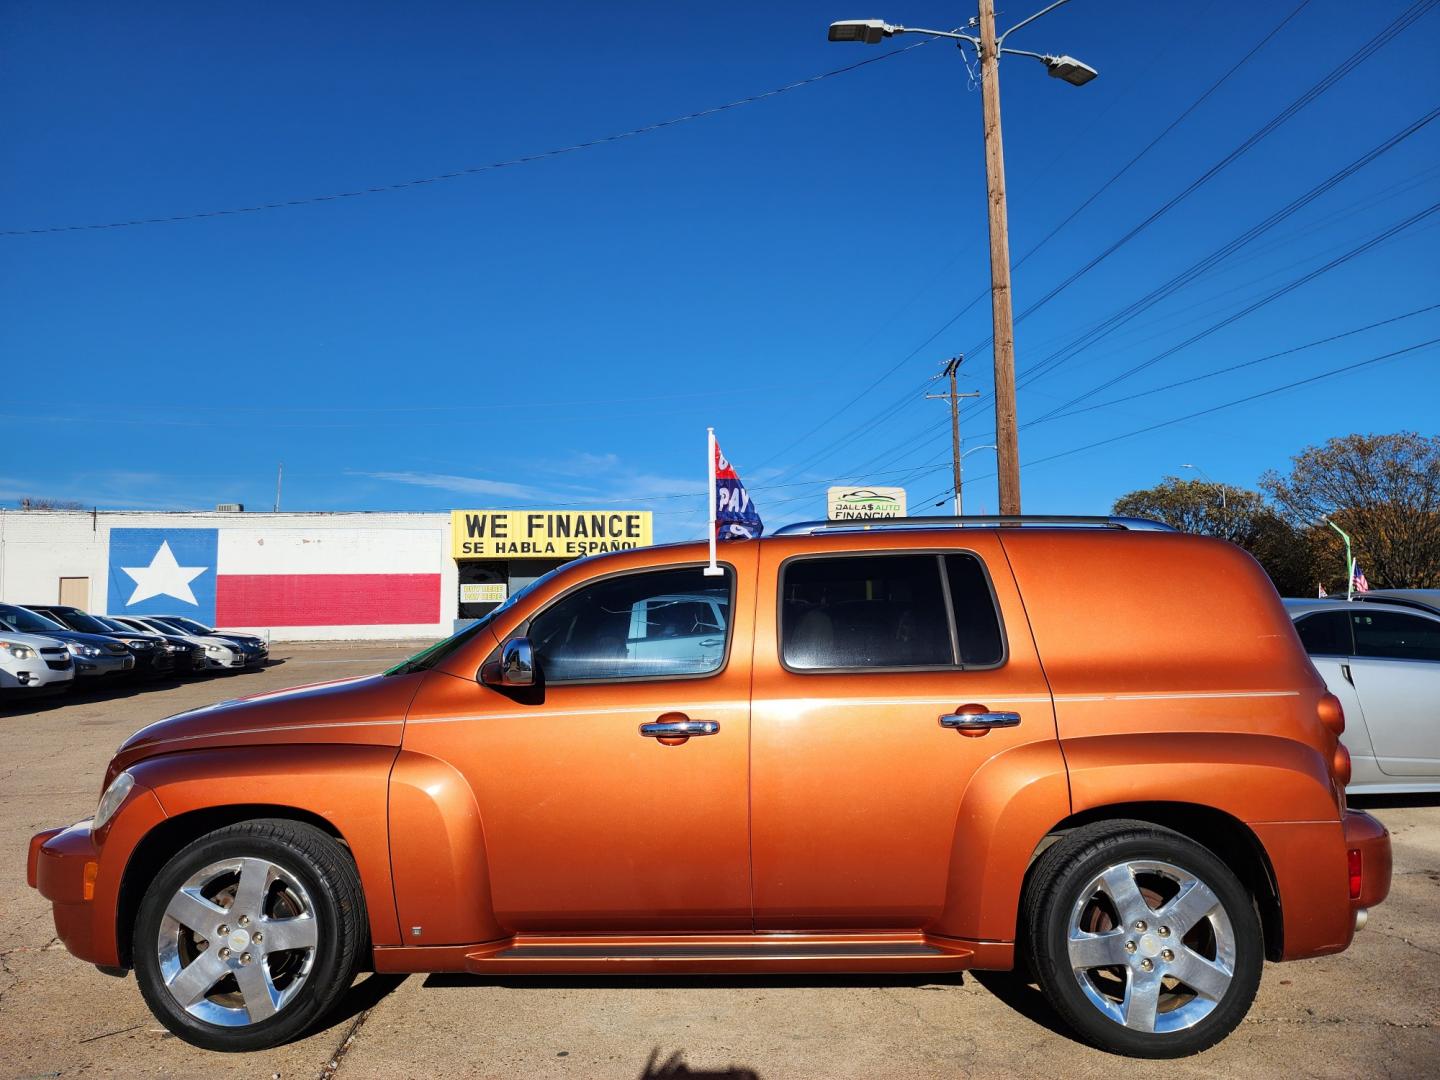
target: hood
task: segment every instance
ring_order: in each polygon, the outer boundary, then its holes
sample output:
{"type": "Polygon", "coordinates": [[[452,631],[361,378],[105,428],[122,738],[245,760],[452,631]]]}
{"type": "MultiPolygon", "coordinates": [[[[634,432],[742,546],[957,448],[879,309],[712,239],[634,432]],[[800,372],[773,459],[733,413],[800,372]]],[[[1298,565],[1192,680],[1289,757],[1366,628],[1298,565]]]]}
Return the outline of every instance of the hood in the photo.
{"type": "Polygon", "coordinates": [[[45,649],[64,648],[64,642],[58,638],[48,635],[10,631],[0,627],[0,641],[7,641],[37,649],[45,649]]]}
{"type": "Polygon", "coordinates": [[[400,746],[405,714],[425,673],[401,676],[372,675],[275,691],[226,701],[175,715],[142,728],[123,743],[111,767],[111,773],[150,756],[189,750],[283,744],[353,744],[400,746]]]}
{"type": "Polygon", "coordinates": [[[95,646],[100,649],[118,654],[128,652],[127,648],[124,643],[115,637],[69,630],[45,630],[45,636],[60,640],[95,646]]]}

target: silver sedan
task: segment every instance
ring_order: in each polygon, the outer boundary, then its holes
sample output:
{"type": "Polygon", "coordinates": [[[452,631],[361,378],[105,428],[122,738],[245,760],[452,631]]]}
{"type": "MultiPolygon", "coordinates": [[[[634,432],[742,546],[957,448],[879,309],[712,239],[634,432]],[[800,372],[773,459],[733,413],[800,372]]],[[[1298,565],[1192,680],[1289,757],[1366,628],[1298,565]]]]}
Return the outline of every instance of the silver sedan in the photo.
{"type": "Polygon", "coordinates": [[[1417,604],[1388,602],[1371,596],[1362,603],[1342,599],[1284,600],[1313,664],[1343,705],[1346,723],[1342,740],[1352,756],[1353,774],[1347,790],[1353,793],[1440,792],[1440,612],[1417,604]]]}

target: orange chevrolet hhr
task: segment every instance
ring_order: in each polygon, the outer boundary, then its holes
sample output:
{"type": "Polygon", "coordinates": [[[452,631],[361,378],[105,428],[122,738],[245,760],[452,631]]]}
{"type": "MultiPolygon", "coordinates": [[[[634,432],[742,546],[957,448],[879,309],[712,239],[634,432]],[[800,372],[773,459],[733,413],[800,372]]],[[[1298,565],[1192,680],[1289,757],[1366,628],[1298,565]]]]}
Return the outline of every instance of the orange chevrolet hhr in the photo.
{"type": "Polygon", "coordinates": [[[159,721],[127,739],[108,767],[94,818],[31,840],[28,881],[53,903],[58,934],[73,954],[117,975],[131,968],[153,1013],[180,1038],[217,1051],[270,1047],[318,1023],[362,968],[384,972],[597,973],[947,972],[1027,965],[1060,1014],[1095,1046],[1159,1058],[1201,1051],[1237,1026],[1256,994],[1263,962],[1339,953],[1390,887],[1390,837],[1372,817],[1346,809],[1342,710],[1318,677],[1264,571],[1237,547],[1123,519],[963,519],[794,525],[760,541],[725,543],[716,569],[697,543],[586,558],[547,575],[469,628],[383,674],[228,701],[159,721]]]}

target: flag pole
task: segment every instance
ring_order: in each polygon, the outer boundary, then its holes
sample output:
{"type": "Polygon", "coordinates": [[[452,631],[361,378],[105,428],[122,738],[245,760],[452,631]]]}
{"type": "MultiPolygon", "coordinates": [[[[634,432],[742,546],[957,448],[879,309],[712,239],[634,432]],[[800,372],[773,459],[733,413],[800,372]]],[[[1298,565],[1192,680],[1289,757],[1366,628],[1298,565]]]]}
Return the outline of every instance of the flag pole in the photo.
{"type": "Polygon", "coordinates": [[[704,572],[704,576],[718,576],[724,573],[717,565],[717,504],[716,481],[716,441],[713,427],[707,427],[707,459],[709,518],[709,563],[704,572]]]}
{"type": "Polygon", "coordinates": [[[1347,602],[1353,599],[1355,561],[1352,552],[1352,545],[1350,536],[1327,518],[1326,523],[1341,536],[1345,544],[1347,573],[1347,602]]]}

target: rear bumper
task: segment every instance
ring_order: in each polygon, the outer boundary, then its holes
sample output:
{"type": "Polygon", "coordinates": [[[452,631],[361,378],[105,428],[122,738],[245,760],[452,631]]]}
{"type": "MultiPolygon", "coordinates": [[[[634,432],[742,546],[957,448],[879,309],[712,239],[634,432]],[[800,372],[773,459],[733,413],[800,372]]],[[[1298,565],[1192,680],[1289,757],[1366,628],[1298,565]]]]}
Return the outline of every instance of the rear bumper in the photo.
{"type": "Polygon", "coordinates": [[[1279,896],[1283,925],[1282,959],[1291,960],[1337,953],[1348,947],[1355,931],[1358,912],[1382,901],[1388,895],[1392,865],[1389,833],[1376,819],[1362,812],[1348,810],[1341,821],[1262,823],[1252,825],[1269,858],[1279,896]],[[1360,879],[1356,888],[1350,873],[1352,851],[1359,853],[1360,879]]]}
{"type": "Polygon", "coordinates": [[[1348,860],[1350,852],[1358,852],[1360,878],[1358,895],[1352,896],[1352,907],[1368,909],[1386,900],[1390,889],[1393,867],[1390,836],[1384,826],[1371,815],[1358,811],[1347,811],[1344,820],[1344,834],[1348,860]]]}
{"type": "Polygon", "coordinates": [[[31,837],[27,862],[27,883],[52,903],[56,935],[74,956],[101,966],[114,967],[120,964],[117,930],[117,912],[120,884],[128,858],[142,837],[167,816],[150,790],[137,785],[113,820],[98,835],[91,832],[88,820],[64,829],[47,830],[31,837]]]}

